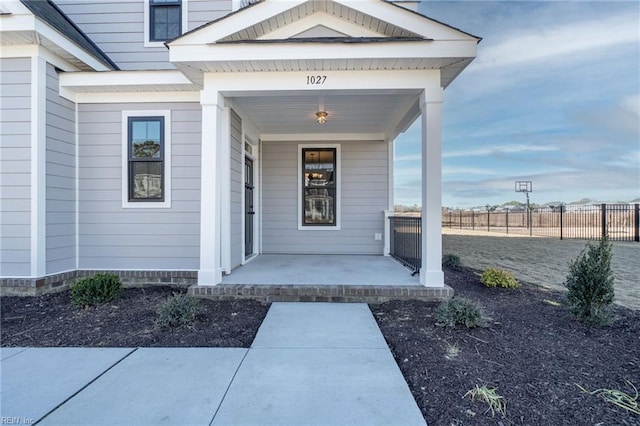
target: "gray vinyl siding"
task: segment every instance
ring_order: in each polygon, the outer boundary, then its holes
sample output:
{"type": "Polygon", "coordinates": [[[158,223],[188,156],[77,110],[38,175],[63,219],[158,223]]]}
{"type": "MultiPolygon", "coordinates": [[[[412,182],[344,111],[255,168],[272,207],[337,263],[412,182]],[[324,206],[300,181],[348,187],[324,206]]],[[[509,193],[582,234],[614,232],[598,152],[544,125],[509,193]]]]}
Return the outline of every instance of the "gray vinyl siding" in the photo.
{"type": "Polygon", "coordinates": [[[75,104],[59,96],[58,91],[58,76],[53,65],[47,64],[46,119],[46,273],[49,274],[71,270],[76,268],[76,183],[75,174],[76,152],[75,129],[75,104]]]}
{"type": "Polygon", "coordinates": [[[189,30],[192,30],[208,23],[214,21],[223,17],[232,11],[232,0],[188,0],[188,10],[189,30]]]}
{"type": "Polygon", "coordinates": [[[137,103],[133,104],[79,104],[80,163],[79,170],[80,228],[79,237],[80,269],[194,270],[199,268],[200,218],[200,196],[201,106],[196,103],[137,103]],[[122,158],[122,110],[171,110],[172,124],[172,208],[143,209],[122,208],[122,185],[121,178],[122,158]]]}
{"type": "Polygon", "coordinates": [[[374,233],[383,233],[384,229],[383,211],[388,208],[388,147],[385,142],[341,142],[341,167],[339,171],[341,184],[341,230],[298,230],[298,143],[284,142],[263,142],[262,147],[262,203],[263,253],[304,254],[383,254],[383,241],[374,241],[374,233]]]}
{"type": "Polygon", "coordinates": [[[31,62],[30,58],[0,59],[0,132],[0,215],[2,219],[0,223],[0,276],[5,277],[29,276],[31,257],[31,173],[31,62]]]}
{"type": "Polygon", "coordinates": [[[243,164],[242,157],[243,153],[242,132],[242,122],[240,118],[234,111],[231,112],[230,147],[230,194],[231,224],[230,236],[231,248],[231,268],[241,265],[244,255],[242,248],[242,240],[243,236],[242,227],[242,201],[244,185],[242,172],[243,164]]]}
{"type": "MultiPolygon", "coordinates": [[[[138,70],[171,69],[175,68],[169,61],[169,51],[165,46],[157,47],[144,47],[144,0],[109,0],[105,1],[69,0],[54,0],[61,10],[74,21],[82,31],[86,34],[123,70],[138,70]]],[[[187,0],[188,22],[188,31],[199,26],[224,16],[231,11],[231,0],[187,0]]]]}

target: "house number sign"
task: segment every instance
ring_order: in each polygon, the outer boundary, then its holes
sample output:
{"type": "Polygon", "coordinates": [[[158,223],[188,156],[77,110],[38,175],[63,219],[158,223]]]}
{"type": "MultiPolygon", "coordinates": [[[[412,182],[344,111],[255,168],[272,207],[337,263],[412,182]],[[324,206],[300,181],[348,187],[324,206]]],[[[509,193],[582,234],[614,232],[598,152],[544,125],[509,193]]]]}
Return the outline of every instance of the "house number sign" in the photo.
{"type": "Polygon", "coordinates": [[[324,85],[327,79],[327,75],[308,75],[306,79],[306,84],[309,85],[324,85]]]}

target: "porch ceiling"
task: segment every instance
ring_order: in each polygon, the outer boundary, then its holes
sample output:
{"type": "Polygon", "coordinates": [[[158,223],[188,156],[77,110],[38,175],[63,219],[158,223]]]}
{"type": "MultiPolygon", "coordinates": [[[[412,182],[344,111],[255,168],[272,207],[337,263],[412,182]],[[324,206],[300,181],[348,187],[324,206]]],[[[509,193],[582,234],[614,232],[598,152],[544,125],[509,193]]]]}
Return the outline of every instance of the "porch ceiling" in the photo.
{"type": "Polygon", "coordinates": [[[281,140],[300,135],[343,135],[348,139],[348,135],[359,135],[377,139],[392,138],[404,130],[419,115],[418,92],[406,90],[407,91],[344,91],[271,93],[267,96],[248,95],[232,98],[232,106],[250,119],[260,133],[263,140],[281,140]],[[326,124],[317,124],[315,114],[320,110],[326,111],[329,116],[326,124]]]}

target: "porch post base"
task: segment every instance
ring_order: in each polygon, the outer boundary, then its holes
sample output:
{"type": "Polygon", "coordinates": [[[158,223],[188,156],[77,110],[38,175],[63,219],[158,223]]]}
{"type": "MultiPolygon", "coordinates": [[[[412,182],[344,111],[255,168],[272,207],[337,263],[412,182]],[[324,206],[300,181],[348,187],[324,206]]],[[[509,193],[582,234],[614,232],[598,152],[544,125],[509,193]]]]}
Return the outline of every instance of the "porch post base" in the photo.
{"type": "Polygon", "coordinates": [[[222,270],[220,269],[208,270],[202,269],[198,271],[198,277],[197,286],[211,286],[216,285],[221,283],[222,279],[222,270]]]}
{"type": "Polygon", "coordinates": [[[445,287],[444,280],[444,275],[443,271],[439,270],[426,271],[420,270],[420,282],[422,286],[429,287],[445,287]]]}

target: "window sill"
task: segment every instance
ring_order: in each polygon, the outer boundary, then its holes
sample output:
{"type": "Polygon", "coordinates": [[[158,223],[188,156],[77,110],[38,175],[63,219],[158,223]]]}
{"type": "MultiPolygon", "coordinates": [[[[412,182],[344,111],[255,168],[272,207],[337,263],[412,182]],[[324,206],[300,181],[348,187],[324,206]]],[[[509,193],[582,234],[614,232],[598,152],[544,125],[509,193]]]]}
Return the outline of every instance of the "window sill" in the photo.
{"type": "Polygon", "coordinates": [[[341,229],[339,225],[329,226],[308,226],[298,225],[298,230],[301,231],[340,231],[341,229]]]}
{"type": "Polygon", "coordinates": [[[143,201],[135,202],[123,201],[122,206],[123,209],[164,209],[171,208],[171,201],[155,202],[147,202],[143,201]]]}

